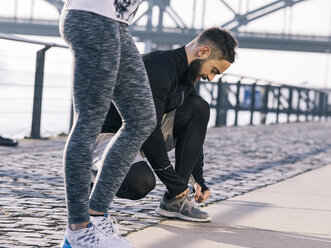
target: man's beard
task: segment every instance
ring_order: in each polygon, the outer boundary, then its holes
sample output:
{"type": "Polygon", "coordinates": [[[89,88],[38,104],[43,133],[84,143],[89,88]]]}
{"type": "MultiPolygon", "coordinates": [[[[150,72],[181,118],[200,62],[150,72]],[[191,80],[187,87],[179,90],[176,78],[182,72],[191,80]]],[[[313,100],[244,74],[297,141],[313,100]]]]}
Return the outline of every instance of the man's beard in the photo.
{"type": "Polygon", "coordinates": [[[193,84],[195,83],[200,75],[202,66],[206,61],[205,59],[194,59],[189,66],[187,71],[186,74],[186,79],[188,83],[193,84]]]}

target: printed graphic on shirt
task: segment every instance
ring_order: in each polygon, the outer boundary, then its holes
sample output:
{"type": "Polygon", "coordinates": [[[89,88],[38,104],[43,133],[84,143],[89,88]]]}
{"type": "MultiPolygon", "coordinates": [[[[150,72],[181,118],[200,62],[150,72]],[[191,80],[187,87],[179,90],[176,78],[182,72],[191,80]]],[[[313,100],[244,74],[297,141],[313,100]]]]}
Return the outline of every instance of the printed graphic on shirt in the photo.
{"type": "Polygon", "coordinates": [[[128,21],[132,19],[136,13],[139,5],[139,0],[115,0],[114,3],[114,5],[116,9],[117,14],[117,18],[128,21]]]}

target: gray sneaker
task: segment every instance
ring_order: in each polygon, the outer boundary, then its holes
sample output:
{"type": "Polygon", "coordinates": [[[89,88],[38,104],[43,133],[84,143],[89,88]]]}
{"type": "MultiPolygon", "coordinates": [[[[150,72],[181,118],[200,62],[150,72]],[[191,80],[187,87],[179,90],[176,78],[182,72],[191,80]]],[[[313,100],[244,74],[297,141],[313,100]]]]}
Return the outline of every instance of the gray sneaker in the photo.
{"type": "Polygon", "coordinates": [[[173,218],[184,219],[182,220],[201,222],[207,222],[211,221],[211,218],[208,213],[202,211],[196,206],[194,204],[188,197],[185,197],[178,199],[169,198],[168,193],[165,193],[162,198],[159,206],[156,210],[156,213],[162,216],[173,218]]]}

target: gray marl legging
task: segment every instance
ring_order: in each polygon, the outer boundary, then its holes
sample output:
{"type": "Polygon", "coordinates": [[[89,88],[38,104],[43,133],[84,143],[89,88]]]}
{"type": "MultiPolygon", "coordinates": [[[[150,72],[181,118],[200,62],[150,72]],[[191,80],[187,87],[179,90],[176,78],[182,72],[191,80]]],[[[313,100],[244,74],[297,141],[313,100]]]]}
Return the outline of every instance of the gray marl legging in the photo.
{"type": "Polygon", "coordinates": [[[69,223],[81,223],[89,220],[89,208],[101,212],[107,212],[110,204],[125,176],[140,147],[153,130],[156,124],[156,114],[147,75],[140,55],[129,32],[127,25],[90,12],[75,10],[70,10],[62,12],[60,24],[60,31],[62,36],[69,45],[74,57],[73,84],[74,114],[74,124],[69,136],[64,153],[64,162],[65,182],[69,223]],[[107,148],[102,169],[98,175],[96,184],[89,200],[92,157],[95,141],[100,132],[112,100],[118,109],[124,121],[123,125],[107,148]]]}

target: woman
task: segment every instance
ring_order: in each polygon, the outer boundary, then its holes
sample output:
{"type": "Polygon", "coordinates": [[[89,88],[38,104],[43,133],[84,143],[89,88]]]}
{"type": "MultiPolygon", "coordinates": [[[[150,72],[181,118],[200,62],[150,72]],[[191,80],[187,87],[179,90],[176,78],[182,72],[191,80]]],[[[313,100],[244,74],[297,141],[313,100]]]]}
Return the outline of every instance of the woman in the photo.
{"type": "Polygon", "coordinates": [[[62,247],[132,247],[130,243],[119,235],[114,219],[106,214],[111,202],[129,169],[140,147],[154,129],[156,124],[155,109],[147,76],[142,60],[128,29],[137,10],[140,0],[68,0],[62,12],[60,22],[60,29],[61,35],[68,44],[73,55],[73,81],[74,123],[65,147],[64,158],[65,185],[69,222],[66,229],[65,237],[62,247]],[[93,188],[90,195],[90,182],[92,159],[95,142],[105,119],[112,100],[115,104],[124,121],[122,126],[106,149],[102,167],[98,174],[93,188]]]}

